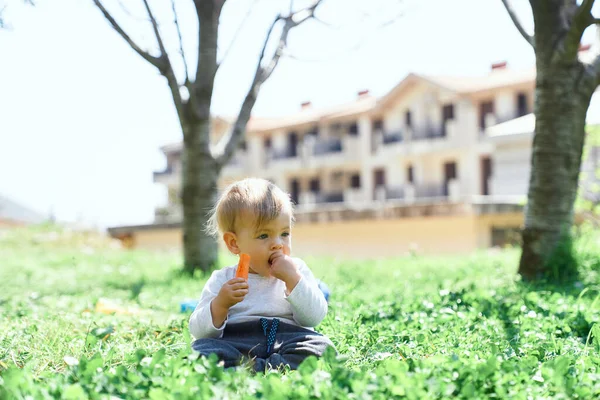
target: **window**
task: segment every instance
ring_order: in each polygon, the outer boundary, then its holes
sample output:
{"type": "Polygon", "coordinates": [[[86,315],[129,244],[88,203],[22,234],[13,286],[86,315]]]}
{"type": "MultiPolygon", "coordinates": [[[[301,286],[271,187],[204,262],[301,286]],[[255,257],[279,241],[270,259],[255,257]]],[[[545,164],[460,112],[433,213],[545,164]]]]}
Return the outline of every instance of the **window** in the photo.
{"type": "Polygon", "coordinates": [[[358,126],[356,122],[352,122],[354,123],[349,124],[348,129],[348,133],[352,136],[357,136],[358,134],[358,126]]]}
{"type": "Polygon", "coordinates": [[[410,110],[407,110],[405,114],[405,126],[409,128],[413,127],[412,126],[412,121],[411,114],[410,110]]]}
{"type": "Polygon", "coordinates": [[[383,169],[376,169],[374,172],[375,187],[385,185],[385,170],[383,169]]]}
{"type": "Polygon", "coordinates": [[[310,191],[314,193],[319,193],[320,191],[320,182],[319,178],[314,178],[310,180],[309,185],[310,191]]]}
{"type": "Polygon", "coordinates": [[[383,120],[379,119],[373,121],[372,126],[373,131],[379,131],[377,130],[383,131],[383,120]]]}
{"type": "Polygon", "coordinates": [[[414,184],[414,174],[413,167],[411,164],[407,169],[407,181],[412,184],[413,182],[414,184]]]}
{"type": "Polygon", "coordinates": [[[494,113],[494,105],[493,101],[488,101],[480,103],[480,111],[479,115],[480,119],[479,124],[480,122],[480,129],[483,129],[482,130],[486,128],[485,123],[485,117],[487,114],[494,113]]]}
{"type": "Polygon", "coordinates": [[[517,96],[517,115],[518,117],[526,115],[528,113],[527,96],[525,93],[519,93],[517,96]]]}
{"type": "Polygon", "coordinates": [[[455,162],[448,162],[444,164],[444,195],[447,196],[449,195],[449,182],[457,178],[457,167],[455,162]]]}
{"type": "Polygon", "coordinates": [[[294,204],[298,204],[299,198],[300,188],[300,184],[298,179],[292,179],[290,183],[290,195],[291,199],[294,204]]]}
{"type": "Polygon", "coordinates": [[[449,120],[453,120],[454,118],[454,106],[453,104],[449,104],[442,107],[442,135],[443,137],[447,136],[446,127],[446,122],[449,120]]]}
{"type": "Polygon", "coordinates": [[[490,195],[489,185],[488,183],[490,178],[492,175],[492,169],[491,158],[488,156],[481,158],[481,191],[482,195],[490,195]]]}
{"type": "Polygon", "coordinates": [[[360,175],[358,174],[354,174],[351,176],[350,183],[351,188],[360,188],[361,186],[360,179],[360,175]]]}
{"type": "Polygon", "coordinates": [[[442,113],[443,111],[443,120],[445,123],[445,121],[454,119],[454,106],[453,104],[450,104],[443,106],[442,113]]]}
{"type": "Polygon", "coordinates": [[[288,132],[288,137],[287,156],[290,157],[296,157],[297,155],[298,135],[296,132],[290,132],[289,134],[288,132]]]}
{"type": "Polygon", "coordinates": [[[272,148],[272,141],[271,137],[266,137],[264,140],[264,148],[267,150],[272,148]]]}

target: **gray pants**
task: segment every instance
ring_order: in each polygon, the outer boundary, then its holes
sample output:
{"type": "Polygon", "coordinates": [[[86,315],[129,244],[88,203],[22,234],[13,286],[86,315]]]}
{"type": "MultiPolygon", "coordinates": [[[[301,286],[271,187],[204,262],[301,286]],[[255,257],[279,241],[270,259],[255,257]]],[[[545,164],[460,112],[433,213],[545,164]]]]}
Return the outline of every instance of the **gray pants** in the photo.
{"type": "Polygon", "coordinates": [[[328,346],[335,348],[331,341],[326,337],[316,332],[297,326],[277,321],[263,319],[263,321],[252,321],[226,325],[222,338],[217,339],[211,338],[197,339],[192,344],[192,348],[203,356],[207,356],[214,353],[223,361],[225,368],[238,366],[248,360],[255,372],[263,372],[268,368],[278,368],[287,366],[291,369],[297,369],[300,363],[307,357],[313,355],[321,358],[328,346]]]}

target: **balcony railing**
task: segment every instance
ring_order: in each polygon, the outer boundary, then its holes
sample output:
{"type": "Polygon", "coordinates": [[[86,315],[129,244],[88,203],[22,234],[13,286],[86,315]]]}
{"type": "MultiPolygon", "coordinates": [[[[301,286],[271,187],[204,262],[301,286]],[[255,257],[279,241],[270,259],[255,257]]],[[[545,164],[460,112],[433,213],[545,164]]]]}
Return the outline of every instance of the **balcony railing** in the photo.
{"type": "Polygon", "coordinates": [[[404,188],[402,187],[389,187],[387,188],[386,189],[386,199],[402,199],[405,197],[404,188]]]}
{"type": "Polygon", "coordinates": [[[318,204],[343,203],[345,199],[343,192],[331,192],[319,193],[307,191],[300,194],[299,206],[306,208],[310,208],[318,204]]]}
{"type": "Polygon", "coordinates": [[[405,198],[404,187],[399,186],[397,187],[387,187],[383,185],[380,185],[375,188],[374,200],[378,201],[393,200],[397,200],[405,198]]]}
{"type": "Polygon", "coordinates": [[[397,132],[393,133],[383,134],[383,138],[382,140],[384,145],[386,145],[394,143],[398,143],[403,141],[403,136],[401,132],[397,132]]]}
{"type": "Polygon", "coordinates": [[[428,185],[414,185],[414,191],[416,198],[425,198],[444,197],[448,195],[445,184],[430,184],[428,185]]]}
{"type": "Polygon", "coordinates": [[[413,132],[412,139],[415,140],[425,140],[446,137],[446,132],[440,128],[429,127],[422,129],[416,130],[413,132]]]}
{"type": "Polygon", "coordinates": [[[319,203],[337,203],[344,202],[344,195],[343,191],[338,193],[317,193],[315,197],[316,202],[319,203]]]}
{"type": "Polygon", "coordinates": [[[270,150],[268,154],[268,158],[274,160],[292,158],[297,157],[297,151],[293,151],[293,150],[289,148],[284,148],[286,149],[270,149],[270,150]]]}
{"type": "Polygon", "coordinates": [[[314,143],[313,154],[315,155],[319,155],[342,152],[342,140],[337,138],[330,139],[324,140],[319,140],[314,143]]]}

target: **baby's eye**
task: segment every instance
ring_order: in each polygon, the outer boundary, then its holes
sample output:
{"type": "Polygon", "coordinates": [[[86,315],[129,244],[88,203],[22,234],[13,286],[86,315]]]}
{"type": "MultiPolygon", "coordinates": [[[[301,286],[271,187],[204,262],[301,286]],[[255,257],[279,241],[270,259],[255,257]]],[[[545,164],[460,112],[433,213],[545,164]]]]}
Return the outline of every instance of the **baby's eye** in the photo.
{"type": "Polygon", "coordinates": [[[266,234],[262,234],[258,236],[258,240],[259,239],[263,240],[268,238],[268,235],[266,234]]]}
{"type": "Polygon", "coordinates": [[[290,233],[289,232],[286,232],[282,233],[282,236],[285,237],[289,237],[290,235],[290,233]]]}

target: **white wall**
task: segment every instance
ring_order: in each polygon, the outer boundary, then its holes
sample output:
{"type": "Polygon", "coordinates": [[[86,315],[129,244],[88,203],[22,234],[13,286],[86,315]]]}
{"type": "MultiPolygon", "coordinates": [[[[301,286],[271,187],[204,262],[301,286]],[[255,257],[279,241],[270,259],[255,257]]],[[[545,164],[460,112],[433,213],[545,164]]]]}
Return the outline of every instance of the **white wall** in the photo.
{"type": "Polygon", "coordinates": [[[517,104],[516,100],[517,92],[510,90],[504,90],[497,93],[494,100],[495,115],[498,123],[507,121],[516,117],[517,111],[517,104]]]}
{"type": "Polygon", "coordinates": [[[530,173],[531,147],[526,145],[520,146],[505,146],[499,145],[494,152],[492,158],[492,178],[490,188],[491,195],[527,195],[530,173]]]}

